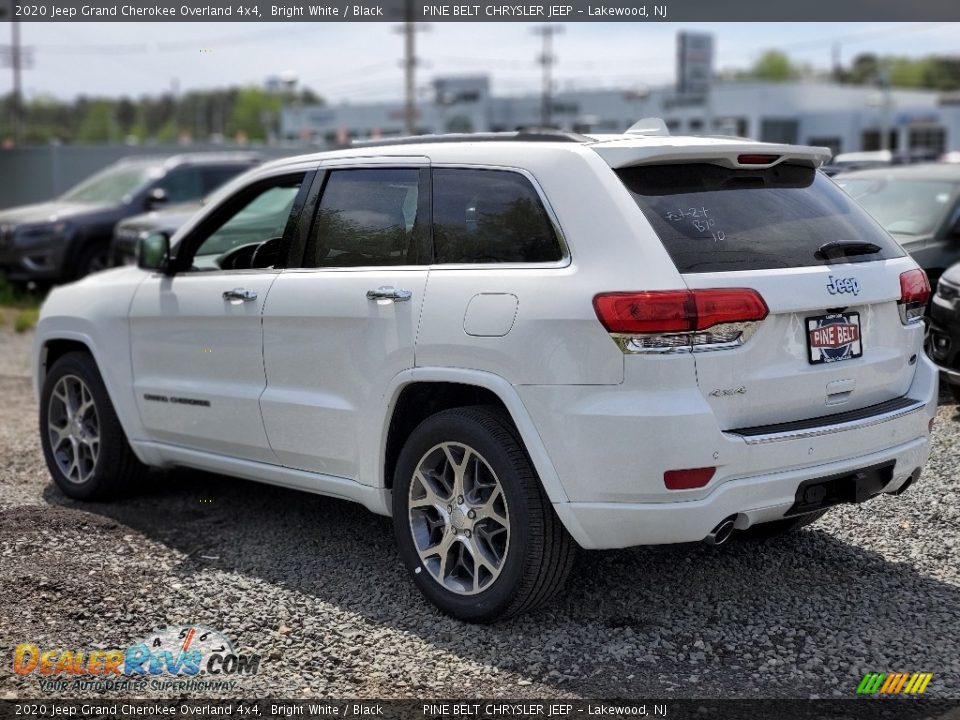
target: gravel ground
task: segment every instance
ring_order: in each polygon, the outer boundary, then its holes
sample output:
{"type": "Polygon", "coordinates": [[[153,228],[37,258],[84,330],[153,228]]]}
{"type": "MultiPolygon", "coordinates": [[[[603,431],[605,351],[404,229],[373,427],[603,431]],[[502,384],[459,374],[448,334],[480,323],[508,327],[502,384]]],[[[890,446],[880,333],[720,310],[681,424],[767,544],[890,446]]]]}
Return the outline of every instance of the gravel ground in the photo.
{"type": "MultiPolygon", "coordinates": [[[[344,502],[197,472],[150,473],[137,496],[109,504],[81,504],[66,499],[47,477],[36,433],[36,409],[23,359],[31,338],[0,333],[0,601],[0,650],[9,658],[16,643],[31,642],[48,647],[124,647],[159,625],[196,623],[224,630],[243,649],[263,655],[259,674],[244,678],[232,696],[341,697],[852,697],[859,679],[868,671],[923,671],[935,673],[926,695],[960,698],[960,412],[945,392],[941,402],[932,458],[921,481],[904,496],[835,509],[805,532],[765,544],[729,543],[721,547],[692,546],[583,553],[564,596],[544,610],[492,627],[471,627],[444,617],[421,600],[406,576],[393,545],[390,521],[344,502]]],[[[16,677],[6,659],[0,666],[0,697],[39,696],[36,676],[16,677]]]]}

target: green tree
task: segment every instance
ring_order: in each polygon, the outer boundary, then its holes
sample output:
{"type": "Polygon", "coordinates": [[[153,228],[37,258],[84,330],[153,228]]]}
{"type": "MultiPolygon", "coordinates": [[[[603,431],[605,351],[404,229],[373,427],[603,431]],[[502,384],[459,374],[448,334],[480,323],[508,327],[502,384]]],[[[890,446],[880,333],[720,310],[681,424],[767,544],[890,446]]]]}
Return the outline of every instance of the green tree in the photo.
{"type": "Polygon", "coordinates": [[[780,82],[796,78],[801,74],[801,69],[793,64],[785,53],[777,50],[766,50],[756,62],[749,73],[750,77],[761,80],[780,82]]]}

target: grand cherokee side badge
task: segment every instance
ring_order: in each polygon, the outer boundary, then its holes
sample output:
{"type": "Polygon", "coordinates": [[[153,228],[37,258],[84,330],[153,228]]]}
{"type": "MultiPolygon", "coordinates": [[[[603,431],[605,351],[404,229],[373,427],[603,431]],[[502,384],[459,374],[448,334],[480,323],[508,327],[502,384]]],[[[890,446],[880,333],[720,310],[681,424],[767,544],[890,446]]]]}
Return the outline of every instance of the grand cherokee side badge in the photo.
{"type": "Polygon", "coordinates": [[[716,398],[725,397],[729,397],[737,395],[742,395],[746,394],[747,390],[745,386],[740,386],[736,388],[716,389],[710,392],[709,395],[716,398]]]}

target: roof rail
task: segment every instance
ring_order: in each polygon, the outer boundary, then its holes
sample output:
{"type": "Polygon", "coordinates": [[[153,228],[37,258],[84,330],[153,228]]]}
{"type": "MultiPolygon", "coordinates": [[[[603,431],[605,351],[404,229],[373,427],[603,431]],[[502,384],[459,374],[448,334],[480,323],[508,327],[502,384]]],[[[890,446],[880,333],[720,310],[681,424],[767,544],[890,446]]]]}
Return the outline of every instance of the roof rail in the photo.
{"type": "Polygon", "coordinates": [[[376,147],[397,145],[430,144],[469,142],[523,141],[528,142],[573,142],[580,143],[593,142],[591,138],[576,133],[552,129],[531,128],[517,131],[465,133],[431,134],[371,140],[356,140],[351,143],[351,147],[376,147]]]}

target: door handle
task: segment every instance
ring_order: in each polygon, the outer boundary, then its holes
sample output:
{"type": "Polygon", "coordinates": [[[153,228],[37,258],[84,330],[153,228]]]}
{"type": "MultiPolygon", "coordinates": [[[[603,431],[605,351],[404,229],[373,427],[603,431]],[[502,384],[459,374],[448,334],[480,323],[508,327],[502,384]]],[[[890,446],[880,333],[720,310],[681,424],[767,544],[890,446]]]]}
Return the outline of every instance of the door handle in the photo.
{"type": "Polygon", "coordinates": [[[408,290],[399,289],[389,286],[383,286],[373,290],[367,290],[366,297],[371,300],[388,299],[398,302],[411,300],[412,292],[408,290]]]}
{"type": "Polygon", "coordinates": [[[240,288],[235,288],[235,289],[223,292],[222,296],[224,300],[232,302],[239,301],[246,302],[255,300],[257,297],[256,291],[248,290],[240,288]]]}

